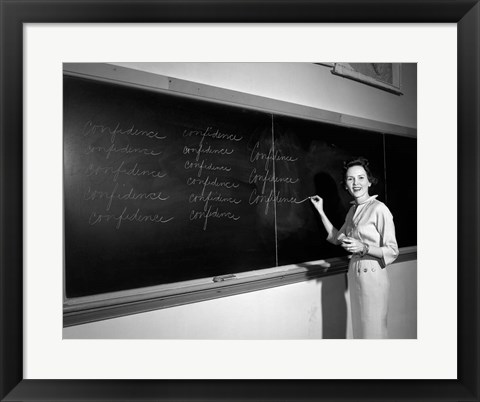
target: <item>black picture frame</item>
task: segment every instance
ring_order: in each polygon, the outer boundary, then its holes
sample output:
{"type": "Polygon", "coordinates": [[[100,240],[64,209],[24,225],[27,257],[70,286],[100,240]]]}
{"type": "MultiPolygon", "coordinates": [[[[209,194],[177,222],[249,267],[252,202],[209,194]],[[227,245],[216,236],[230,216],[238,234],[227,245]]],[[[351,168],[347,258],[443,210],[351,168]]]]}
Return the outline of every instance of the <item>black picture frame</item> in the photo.
{"type": "MultiPolygon", "coordinates": [[[[1,90],[0,181],[1,201],[0,284],[1,311],[0,346],[0,397],[2,401],[141,401],[164,401],[171,400],[194,401],[324,401],[346,400],[479,401],[479,305],[478,301],[479,285],[479,133],[480,7],[479,0],[382,0],[298,1],[264,0],[252,2],[246,0],[124,1],[90,0],[58,1],[38,0],[34,1],[0,0],[1,28],[1,90]],[[393,23],[397,22],[456,23],[458,32],[458,260],[458,380],[297,380],[293,381],[233,380],[224,381],[164,380],[29,380],[23,379],[23,165],[23,23],[40,23],[129,22],[136,23],[159,22],[286,22],[370,22],[393,23]]],[[[448,233],[441,246],[449,245],[448,233]]]]}

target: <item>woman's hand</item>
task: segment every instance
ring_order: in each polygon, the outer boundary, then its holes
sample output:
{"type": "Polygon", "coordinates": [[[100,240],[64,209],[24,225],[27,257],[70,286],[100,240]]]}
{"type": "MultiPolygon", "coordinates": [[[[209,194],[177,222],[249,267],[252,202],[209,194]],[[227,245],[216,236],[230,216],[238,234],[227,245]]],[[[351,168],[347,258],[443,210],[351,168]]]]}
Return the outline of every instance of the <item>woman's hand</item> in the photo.
{"type": "Polygon", "coordinates": [[[310,200],[319,213],[323,213],[323,199],[317,195],[310,197],[310,200]]]}
{"type": "Polygon", "coordinates": [[[360,253],[364,251],[365,245],[361,242],[358,240],[354,238],[345,236],[341,239],[342,243],[341,246],[347,251],[351,253],[360,253]]]}

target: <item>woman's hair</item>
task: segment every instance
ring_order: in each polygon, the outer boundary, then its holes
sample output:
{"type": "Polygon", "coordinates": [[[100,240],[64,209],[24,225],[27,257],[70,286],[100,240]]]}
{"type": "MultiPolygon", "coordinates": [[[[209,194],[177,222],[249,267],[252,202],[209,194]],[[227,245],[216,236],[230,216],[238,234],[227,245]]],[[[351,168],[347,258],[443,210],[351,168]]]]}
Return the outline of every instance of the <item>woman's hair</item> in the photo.
{"type": "Polygon", "coordinates": [[[343,169],[344,169],[343,176],[342,185],[346,185],[346,174],[349,168],[353,166],[359,166],[363,167],[367,175],[368,180],[374,185],[378,182],[378,178],[374,177],[369,167],[369,161],[365,158],[361,157],[357,157],[350,160],[344,162],[344,166],[343,169]]]}

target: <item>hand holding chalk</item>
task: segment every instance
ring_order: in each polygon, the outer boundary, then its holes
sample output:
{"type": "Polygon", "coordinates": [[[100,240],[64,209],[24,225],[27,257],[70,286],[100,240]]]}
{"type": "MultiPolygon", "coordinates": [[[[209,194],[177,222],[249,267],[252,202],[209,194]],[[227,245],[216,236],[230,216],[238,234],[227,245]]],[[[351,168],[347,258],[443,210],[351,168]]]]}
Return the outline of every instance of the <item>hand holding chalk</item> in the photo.
{"type": "Polygon", "coordinates": [[[300,204],[311,199],[310,195],[309,197],[307,197],[303,199],[300,201],[298,201],[294,200],[295,203],[300,204]]]}
{"type": "Polygon", "coordinates": [[[313,195],[315,196],[311,196],[310,199],[312,203],[319,212],[323,212],[323,199],[317,195],[313,195]]]}

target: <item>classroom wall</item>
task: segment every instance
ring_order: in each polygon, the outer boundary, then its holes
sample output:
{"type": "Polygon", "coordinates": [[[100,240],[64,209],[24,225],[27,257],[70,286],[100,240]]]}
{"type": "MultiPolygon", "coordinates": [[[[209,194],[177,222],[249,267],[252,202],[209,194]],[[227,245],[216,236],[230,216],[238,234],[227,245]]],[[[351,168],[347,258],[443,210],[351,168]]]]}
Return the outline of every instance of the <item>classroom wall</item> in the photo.
{"type": "Polygon", "coordinates": [[[114,63],[117,65],[167,76],[219,87],[326,110],[414,128],[417,126],[416,117],[416,63],[404,64],[402,68],[402,96],[398,96],[349,79],[333,75],[330,67],[309,63],[114,63]]]}
{"type": "MultiPolygon", "coordinates": [[[[145,313],[66,328],[63,333],[64,338],[145,338],[208,339],[296,339],[351,338],[351,322],[349,302],[345,275],[338,275],[317,280],[312,280],[275,288],[145,313]]],[[[243,63],[239,64],[221,63],[117,63],[117,65],[180,79],[187,80],[345,114],[409,127],[416,128],[416,66],[412,64],[403,65],[402,86],[405,95],[398,96],[347,79],[332,75],[328,67],[307,63],[243,63]]],[[[391,283],[390,306],[388,319],[390,338],[417,338],[417,261],[409,261],[388,266],[391,283]]]]}

